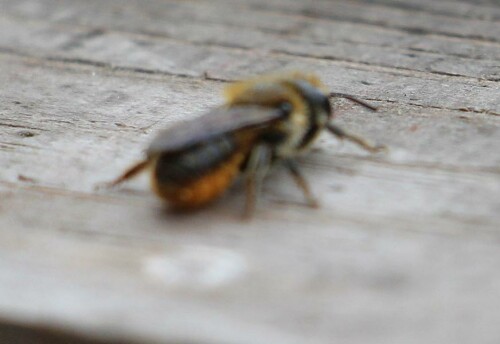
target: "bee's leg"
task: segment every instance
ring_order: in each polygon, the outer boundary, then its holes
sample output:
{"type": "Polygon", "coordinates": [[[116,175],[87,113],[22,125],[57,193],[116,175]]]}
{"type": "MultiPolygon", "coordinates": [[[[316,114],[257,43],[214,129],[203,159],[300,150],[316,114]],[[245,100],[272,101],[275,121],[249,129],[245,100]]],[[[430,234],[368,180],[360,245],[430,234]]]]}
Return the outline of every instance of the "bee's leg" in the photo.
{"type": "Polygon", "coordinates": [[[336,136],[340,139],[346,139],[353,142],[357,144],[371,153],[375,153],[380,151],[387,150],[387,147],[383,145],[375,145],[371,143],[362,137],[352,134],[333,124],[329,123],[327,126],[327,128],[332,134],[336,136]]]}
{"type": "Polygon", "coordinates": [[[148,160],[144,160],[142,161],[137,163],[129,168],[124,172],[119,177],[112,181],[111,182],[103,183],[97,186],[97,188],[111,188],[116,186],[129,179],[134,177],[141,172],[149,165],[150,161],[148,160]]]}
{"type": "Polygon", "coordinates": [[[318,202],[310,190],[309,185],[306,180],[303,176],[294,160],[289,159],[285,161],[286,166],[291,174],[294,180],[297,185],[302,191],[306,199],[309,206],[314,208],[318,208],[319,204],[318,202]]]}
{"type": "Polygon", "coordinates": [[[243,216],[246,218],[250,218],[254,212],[256,201],[262,185],[265,176],[270,168],[272,155],[269,147],[264,145],[258,145],[251,151],[245,168],[246,180],[246,202],[243,216]]]}

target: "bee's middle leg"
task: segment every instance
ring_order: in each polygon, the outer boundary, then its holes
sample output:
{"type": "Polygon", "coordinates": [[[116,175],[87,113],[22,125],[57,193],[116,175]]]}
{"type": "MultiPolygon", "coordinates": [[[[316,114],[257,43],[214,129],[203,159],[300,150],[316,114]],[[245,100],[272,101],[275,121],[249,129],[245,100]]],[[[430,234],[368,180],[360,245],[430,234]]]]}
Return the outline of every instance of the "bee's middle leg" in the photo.
{"type": "Polygon", "coordinates": [[[251,151],[245,167],[246,183],[246,200],[243,218],[250,218],[254,212],[256,201],[261,189],[263,181],[271,165],[272,157],[271,149],[265,145],[259,145],[251,151]]]}
{"type": "Polygon", "coordinates": [[[319,208],[319,203],[313,195],[311,191],[308,183],[300,171],[300,170],[294,160],[289,159],[285,161],[285,164],[290,173],[298,187],[301,189],[306,199],[309,206],[315,208],[319,208]]]}

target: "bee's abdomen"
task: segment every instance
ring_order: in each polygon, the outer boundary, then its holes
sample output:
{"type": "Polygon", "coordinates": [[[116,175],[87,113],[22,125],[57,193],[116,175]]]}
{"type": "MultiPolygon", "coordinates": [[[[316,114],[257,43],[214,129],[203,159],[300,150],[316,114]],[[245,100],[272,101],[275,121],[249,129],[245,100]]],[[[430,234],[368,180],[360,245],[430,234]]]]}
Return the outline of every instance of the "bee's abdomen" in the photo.
{"type": "Polygon", "coordinates": [[[232,183],[238,174],[245,157],[234,137],[228,136],[223,136],[181,152],[173,154],[162,154],[157,159],[153,171],[153,187],[160,197],[164,198],[173,206],[177,208],[192,208],[204,205],[221,195],[232,183]]]}

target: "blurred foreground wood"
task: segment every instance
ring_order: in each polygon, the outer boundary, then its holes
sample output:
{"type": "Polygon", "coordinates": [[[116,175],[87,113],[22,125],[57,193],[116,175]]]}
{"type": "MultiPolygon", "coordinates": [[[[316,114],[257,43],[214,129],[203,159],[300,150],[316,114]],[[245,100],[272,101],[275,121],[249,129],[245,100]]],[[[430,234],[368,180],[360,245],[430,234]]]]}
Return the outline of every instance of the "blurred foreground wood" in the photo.
{"type": "Polygon", "coordinates": [[[496,1],[368,0],[347,1],[241,0],[148,1],[0,0],[0,343],[384,343],[500,343],[500,40],[500,7],[496,1]],[[222,102],[220,91],[227,82],[282,68],[317,72],[332,91],[353,94],[381,108],[374,114],[347,102],[337,101],[339,125],[390,147],[390,153],[370,156],[355,146],[324,136],[311,154],[301,159],[303,169],[323,207],[311,211],[285,171],[277,169],[269,178],[252,222],[240,221],[244,192],[237,186],[214,206],[191,215],[171,215],[149,191],[145,176],[116,190],[95,191],[95,184],[110,180],[137,159],[157,129],[191,118],[222,102]]]}

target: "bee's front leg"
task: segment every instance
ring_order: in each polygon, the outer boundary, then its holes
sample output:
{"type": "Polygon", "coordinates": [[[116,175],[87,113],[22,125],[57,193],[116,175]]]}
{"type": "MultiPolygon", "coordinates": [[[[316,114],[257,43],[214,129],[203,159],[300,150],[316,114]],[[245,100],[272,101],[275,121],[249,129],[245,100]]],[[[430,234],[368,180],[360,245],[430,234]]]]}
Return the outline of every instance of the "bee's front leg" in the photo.
{"type": "Polygon", "coordinates": [[[336,136],[340,139],[346,139],[357,144],[369,152],[374,153],[386,150],[388,148],[384,145],[375,145],[362,137],[356,135],[345,131],[345,130],[333,124],[329,123],[327,126],[327,128],[332,134],[336,136]]]}

